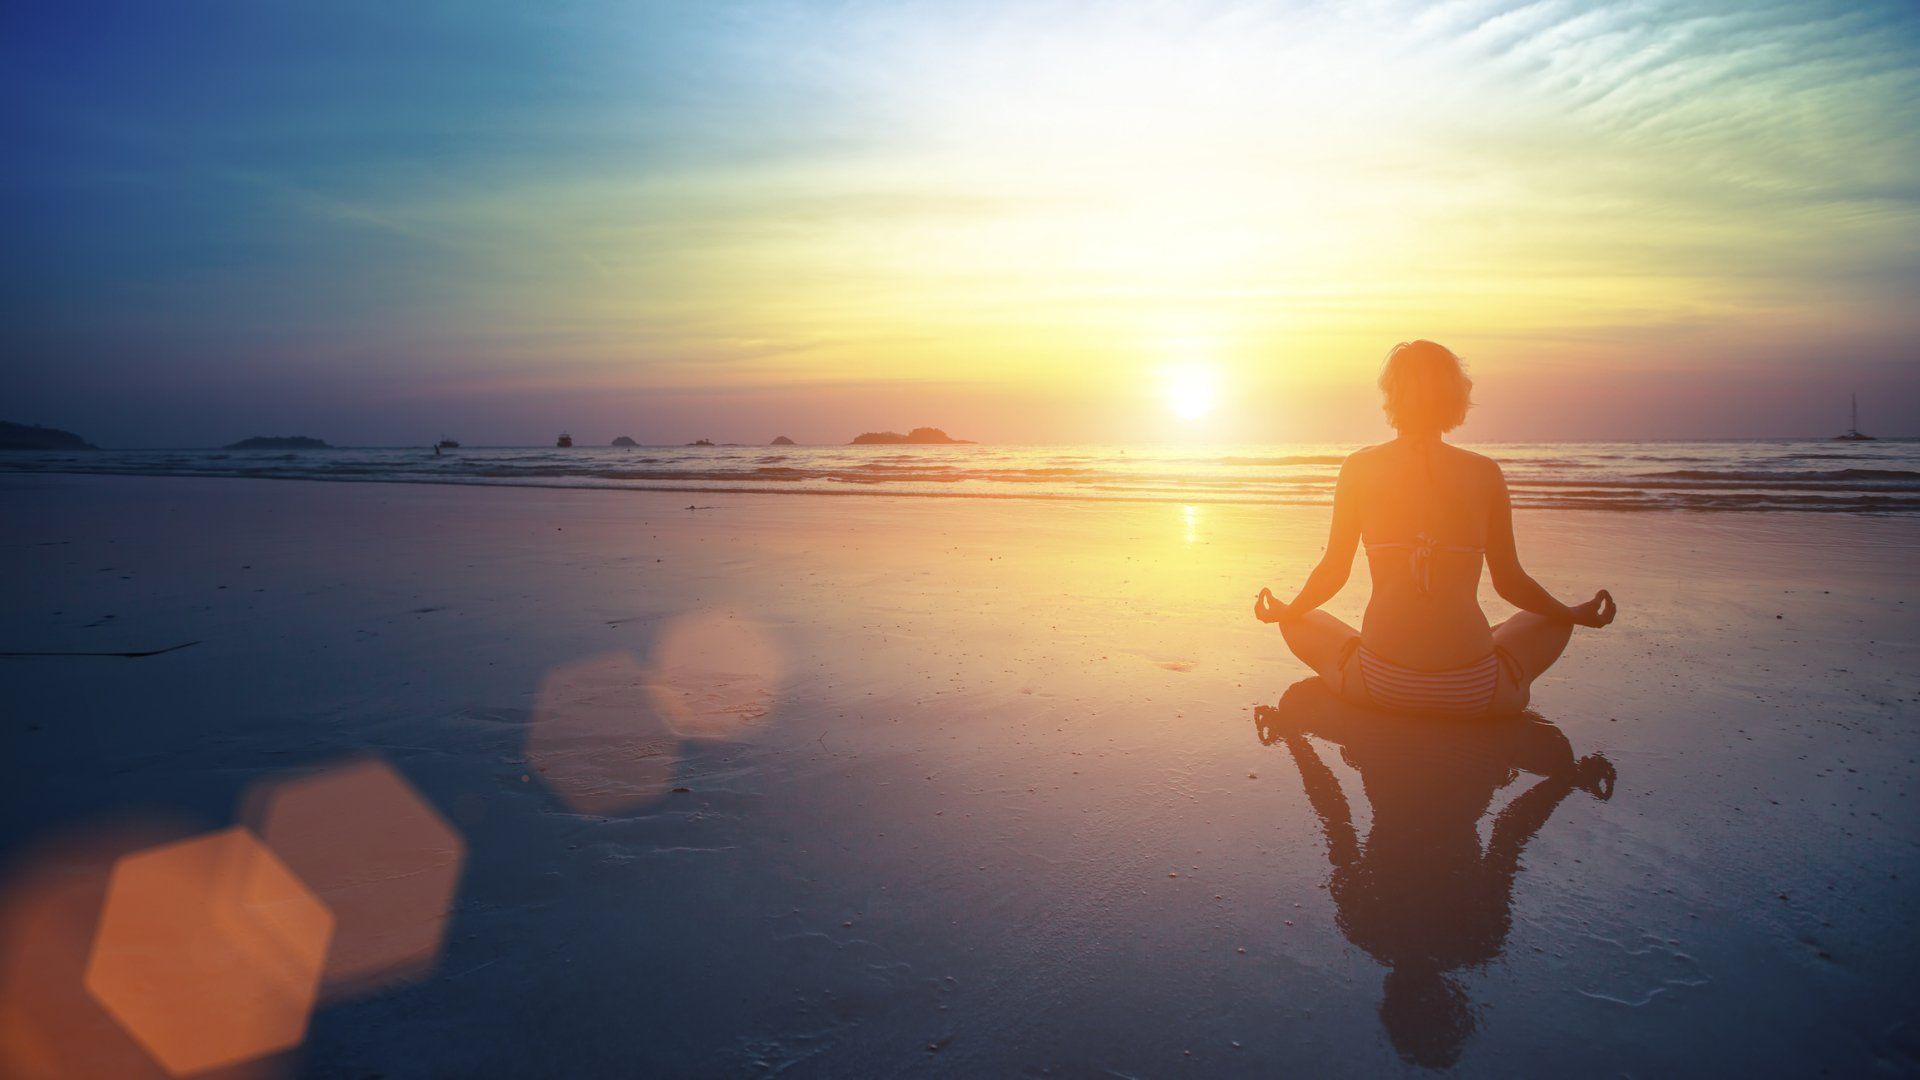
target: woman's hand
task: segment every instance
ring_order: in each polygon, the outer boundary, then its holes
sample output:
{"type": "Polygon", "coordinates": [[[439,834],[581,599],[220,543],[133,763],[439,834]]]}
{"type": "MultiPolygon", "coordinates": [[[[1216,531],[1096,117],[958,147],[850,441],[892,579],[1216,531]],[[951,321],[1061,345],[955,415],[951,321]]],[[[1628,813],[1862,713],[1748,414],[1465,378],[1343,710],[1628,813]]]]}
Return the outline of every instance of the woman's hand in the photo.
{"type": "Polygon", "coordinates": [[[1601,754],[1592,754],[1579,760],[1576,765],[1576,785],[1600,801],[1610,801],[1617,775],[1614,766],[1601,754]]]}
{"type": "Polygon", "coordinates": [[[1617,613],[1617,606],[1608,591],[1603,589],[1597,592],[1591,601],[1568,609],[1568,617],[1577,625],[1593,628],[1603,628],[1613,621],[1617,613]]]}
{"type": "Polygon", "coordinates": [[[1254,608],[1254,616],[1263,623],[1278,623],[1285,613],[1285,605],[1275,597],[1268,588],[1263,588],[1256,597],[1254,608]]]}

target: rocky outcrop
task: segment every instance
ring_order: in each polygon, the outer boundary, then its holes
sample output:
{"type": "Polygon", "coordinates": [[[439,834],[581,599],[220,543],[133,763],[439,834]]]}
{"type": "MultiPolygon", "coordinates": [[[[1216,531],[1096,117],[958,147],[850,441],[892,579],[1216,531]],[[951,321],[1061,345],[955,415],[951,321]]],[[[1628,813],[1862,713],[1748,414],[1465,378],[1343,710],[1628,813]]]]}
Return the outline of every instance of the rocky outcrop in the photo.
{"type": "Polygon", "coordinates": [[[58,429],[0,421],[0,450],[88,450],[96,448],[76,434],[58,429]]]}
{"type": "Polygon", "coordinates": [[[613,439],[610,445],[619,448],[630,448],[639,446],[637,441],[630,436],[623,435],[613,439]]]}
{"type": "Polygon", "coordinates": [[[774,446],[792,446],[797,444],[792,439],[784,435],[781,435],[774,438],[770,444],[774,446]]]}
{"type": "Polygon", "coordinates": [[[880,444],[972,444],[972,440],[954,439],[941,429],[929,427],[918,427],[904,435],[894,432],[869,432],[858,435],[851,442],[855,445],[880,444]]]}

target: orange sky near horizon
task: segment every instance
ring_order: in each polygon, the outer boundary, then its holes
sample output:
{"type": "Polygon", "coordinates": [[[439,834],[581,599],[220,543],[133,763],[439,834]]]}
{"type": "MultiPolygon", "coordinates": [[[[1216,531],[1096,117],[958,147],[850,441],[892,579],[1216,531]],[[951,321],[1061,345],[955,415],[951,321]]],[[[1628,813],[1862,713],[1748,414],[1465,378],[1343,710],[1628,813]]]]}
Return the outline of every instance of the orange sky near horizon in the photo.
{"type": "Polygon", "coordinates": [[[559,13],[507,4],[453,15],[357,7],[229,18],[221,50],[132,54],[127,28],[52,21],[16,36],[51,51],[46,87],[8,107],[24,148],[15,204],[48,210],[16,229],[5,337],[14,355],[0,387],[28,415],[118,445],[208,442],[297,429],[343,442],[411,443],[446,432],[474,443],[544,442],[564,428],[584,438],[842,441],[859,430],[930,425],[993,442],[1357,440],[1383,433],[1371,379],[1395,341],[1429,336],[1466,356],[1481,387],[1470,439],[1830,435],[1858,390],[1870,425],[1890,434],[1920,412],[1920,136],[1907,120],[1920,97],[1920,16],[1907,7],[1771,3],[1721,11],[1676,3],[1106,4],[756,3],[559,13]],[[1169,372],[1206,383],[1213,408],[1185,406],[1169,372]]]}

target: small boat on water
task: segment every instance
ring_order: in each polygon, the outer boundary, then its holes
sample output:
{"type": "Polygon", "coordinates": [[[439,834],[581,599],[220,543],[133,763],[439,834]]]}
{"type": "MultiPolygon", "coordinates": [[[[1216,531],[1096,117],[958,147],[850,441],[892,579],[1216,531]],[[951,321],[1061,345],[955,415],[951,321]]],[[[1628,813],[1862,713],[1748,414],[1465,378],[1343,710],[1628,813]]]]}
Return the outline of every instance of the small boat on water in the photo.
{"type": "Polygon", "coordinates": [[[1876,437],[1864,433],[1859,430],[1857,394],[1850,395],[1851,407],[1851,421],[1849,429],[1846,433],[1834,437],[1834,441],[1877,441],[1876,437]]]}
{"type": "Polygon", "coordinates": [[[567,433],[563,433],[558,436],[556,444],[556,448],[571,448],[573,445],[573,439],[571,435],[567,433]]]}
{"type": "Polygon", "coordinates": [[[443,437],[436,445],[438,449],[451,449],[460,448],[461,444],[457,441],[443,437]]]}

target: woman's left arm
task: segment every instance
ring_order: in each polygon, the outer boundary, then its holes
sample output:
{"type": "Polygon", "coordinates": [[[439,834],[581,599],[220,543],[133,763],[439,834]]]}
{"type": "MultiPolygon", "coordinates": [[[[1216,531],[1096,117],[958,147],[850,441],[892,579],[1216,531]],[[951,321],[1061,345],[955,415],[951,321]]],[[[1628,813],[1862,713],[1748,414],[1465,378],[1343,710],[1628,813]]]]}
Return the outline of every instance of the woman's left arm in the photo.
{"type": "Polygon", "coordinates": [[[1487,462],[1492,471],[1493,497],[1486,540],[1485,559],[1490,579],[1498,596],[1520,609],[1551,618],[1593,628],[1603,628],[1614,620],[1617,608],[1609,592],[1601,590],[1588,602],[1575,606],[1562,604],[1524,570],[1519,560],[1513,528],[1510,495],[1502,473],[1497,464],[1487,462]]]}

